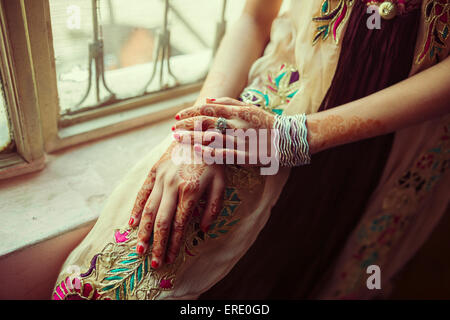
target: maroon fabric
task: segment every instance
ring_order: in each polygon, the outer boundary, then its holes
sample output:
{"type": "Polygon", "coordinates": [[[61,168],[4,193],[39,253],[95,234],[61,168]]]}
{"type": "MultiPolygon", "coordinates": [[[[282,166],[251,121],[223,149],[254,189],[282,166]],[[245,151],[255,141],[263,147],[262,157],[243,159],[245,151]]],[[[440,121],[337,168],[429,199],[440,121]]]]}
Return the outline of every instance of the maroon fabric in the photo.
{"type": "MultiPolygon", "coordinates": [[[[255,243],[227,276],[200,298],[207,299],[227,298],[236,299],[296,299],[316,297],[319,290],[350,233],[355,227],[363,213],[370,195],[377,185],[390,152],[394,135],[390,134],[326,150],[312,156],[311,165],[294,168],[275,207],[267,224],[258,237],[255,243]]],[[[365,4],[356,0],[343,41],[341,54],[334,79],[319,109],[326,110],[363,97],[403,80],[408,76],[412,63],[419,19],[419,9],[389,21],[382,20],[382,30],[367,30],[366,23],[368,17],[365,4]]]]}
{"type": "Polygon", "coordinates": [[[366,11],[367,6],[361,1],[356,1],[351,15],[348,22],[348,28],[343,39],[341,53],[333,81],[320,107],[320,112],[363,97],[390,86],[406,78],[410,71],[413,60],[419,22],[420,10],[414,9],[403,15],[390,20],[382,20],[381,29],[368,30],[366,23],[368,18],[366,11]]]}

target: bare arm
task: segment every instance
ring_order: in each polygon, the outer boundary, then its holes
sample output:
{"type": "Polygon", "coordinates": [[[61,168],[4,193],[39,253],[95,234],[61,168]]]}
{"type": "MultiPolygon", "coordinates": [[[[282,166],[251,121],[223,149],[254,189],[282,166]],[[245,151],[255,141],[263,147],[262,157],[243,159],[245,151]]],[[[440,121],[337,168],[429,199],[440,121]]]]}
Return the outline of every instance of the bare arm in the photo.
{"type": "Polygon", "coordinates": [[[312,114],[307,116],[308,136],[311,153],[315,153],[336,146],[384,134],[401,129],[405,127],[443,115],[450,112],[450,56],[434,66],[397,84],[368,96],[341,106],[325,111],[312,114]]]}
{"type": "Polygon", "coordinates": [[[214,62],[209,72],[199,96],[196,104],[204,102],[206,97],[237,97],[246,85],[249,71],[253,62],[261,56],[266,45],[269,40],[271,26],[273,21],[278,14],[282,0],[247,0],[242,14],[233,26],[226,33],[215,56],[214,62]]]}

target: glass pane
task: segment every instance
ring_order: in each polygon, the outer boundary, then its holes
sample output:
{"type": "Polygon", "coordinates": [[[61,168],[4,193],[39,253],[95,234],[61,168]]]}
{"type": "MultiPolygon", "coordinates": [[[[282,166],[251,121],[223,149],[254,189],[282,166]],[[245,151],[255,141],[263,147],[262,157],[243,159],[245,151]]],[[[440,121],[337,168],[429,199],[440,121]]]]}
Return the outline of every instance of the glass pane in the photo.
{"type": "Polygon", "coordinates": [[[4,97],[3,84],[0,77],[0,152],[2,152],[9,151],[9,147],[12,145],[12,141],[10,128],[5,99],[4,97]]]}
{"type": "MultiPolygon", "coordinates": [[[[153,70],[153,61],[158,44],[158,35],[162,30],[164,18],[164,0],[98,0],[99,31],[104,43],[104,61],[105,71],[104,82],[100,77],[98,90],[100,101],[106,101],[113,92],[118,100],[142,95],[145,89],[149,92],[160,90],[160,69],[153,70]],[[152,82],[146,86],[155,70],[155,76],[152,82]]],[[[78,105],[88,90],[89,84],[89,45],[94,39],[92,10],[94,0],[50,0],[50,5],[57,77],[61,111],[62,114],[75,109],[98,104],[94,75],[94,63],[91,63],[92,73],[90,90],[82,104],[78,105]]],[[[170,31],[171,55],[171,71],[181,84],[191,83],[203,78],[210,63],[212,47],[216,30],[216,24],[220,19],[223,0],[171,0],[168,18],[168,27],[170,31]]],[[[239,16],[244,4],[242,0],[229,0],[226,14],[228,26],[239,16]]],[[[174,85],[176,81],[170,77],[167,69],[163,67],[163,84],[174,85]]]]}

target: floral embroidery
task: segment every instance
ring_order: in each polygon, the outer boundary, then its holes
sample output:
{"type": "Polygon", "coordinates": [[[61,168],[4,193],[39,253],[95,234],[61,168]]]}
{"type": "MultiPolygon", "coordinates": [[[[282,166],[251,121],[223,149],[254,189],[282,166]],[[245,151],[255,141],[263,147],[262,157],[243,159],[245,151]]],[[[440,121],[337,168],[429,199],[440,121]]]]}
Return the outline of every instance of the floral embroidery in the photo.
{"type": "Polygon", "coordinates": [[[123,233],[121,233],[118,229],[115,233],[115,239],[116,243],[120,243],[125,242],[129,240],[127,237],[129,235],[130,231],[128,230],[123,233]]]}
{"type": "Polygon", "coordinates": [[[266,78],[263,83],[263,89],[247,88],[241,94],[240,99],[244,102],[258,106],[269,112],[282,115],[283,109],[279,107],[286,104],[297,94],[299,87],[299,73],[293,66],[286,64],[282,64],[281,68],[276,74],[268,73],[266,78]]]}
{"type": "MultiPolygon", "coordinates": [[[[189,256],[194,256],[197,254],[196,250],[200,243],[204,242],[207,238],[215,239],[227,233],[233,226],[239,222],[240,218],[234,218],[234,213],[238,207],[241,201],[238,196],[236,188],[226,187],[224,195],[224,205],[217,219],[210,227],[206,234],[200,230],[199,222],[198,221],[194,223],[194,227],[187,239],[188,239],[185,243],[185,253],[189,256]]],[[[205,202],[201,201],[193,216],[200,218],[200,212],[205,208],[205,202]]]]}
{"type": "Polygon", "coordinates": [[[323,24],[316,28],[316,33],[313,39],[313,45],[317,43],[321,39],[325,41],[331,33],[335,43],[339,43],[339,38],[338,33],[340,26],[344,25],[349,16],[349,9],[353,4],[355,0],[339,0],[337,7],[331,10],[330,0],[323,0],[321,7],[321,17],[314,17],[312,21],[318,22],[323,24]]]}
{"type": "Polygon", "coordinates": [[[93,286],[89,283],[85,283],[82,287],[78,278],[71,279],[71,277],[66,277],[55,289],[53,296],[53,300],[96,300],[100,298],[100,296],[97,290],[93,290],[93,286]]]}
{"type": "Polygon", "coordinates": [[[449,18],[450,20],[450,5],[448,0],[428,0],[425,6],[424,14],[425,16],[425,23],[427,27],[425,42],[416,59],[416,63],[421,64],[428,55],[430,60],[440,61],[440,54],[445,46],[445,42],[448,38],[450,25],[449,18]]]}
{"type": "Polygon", "coordinates": [[[56,300],[71,299],[114,299],[118,300],[125,299],[156,299],[162,291],[173,290],[175,285],[176,271],[185,261],[187,257],[196,255],[195,249],[203,242],[225,235],[239,220],[234,214],[241,201],[235,188],[230,186],[225,189],[223,208],[219,216],[211,227],[206,235],[200,230],[199,224],[201,213],[205,207],[205,201],[200,201],[195,211],[186,233],[185,250],[180,253],[173,264],[166,264],[157,270],[150,268],[151,256],[147,255],[141,256],[136,253],[137,234],[138,228],[122,230],[114,230],[113,241],[107,244],[100,253],[96,254],[92,259],[88,271],[73,279],[69,277],[56,286],[52,298],[56,300]]]}
{"type": "Polygon", "coordinates": [[[352,294],[364,286],[367,275],[365,271],[368,265],[385,263],[392,249],[396,245],[408,226],[418,213],[417,208],[445,173],[450,161],[450,121],[442,127],[442,133],[435,147],[429,149],[419,156],[412,167],[399,177],[393,189],[387,195],[382,204],[382,211],[377,216],[367,219],[360,224],[357,230],[356,238],[359,244],[357,249],[351,257],[340,276],[342,281],[339,282],[339,286],[334,292],[334,298],[353,298],[352,294]]]}

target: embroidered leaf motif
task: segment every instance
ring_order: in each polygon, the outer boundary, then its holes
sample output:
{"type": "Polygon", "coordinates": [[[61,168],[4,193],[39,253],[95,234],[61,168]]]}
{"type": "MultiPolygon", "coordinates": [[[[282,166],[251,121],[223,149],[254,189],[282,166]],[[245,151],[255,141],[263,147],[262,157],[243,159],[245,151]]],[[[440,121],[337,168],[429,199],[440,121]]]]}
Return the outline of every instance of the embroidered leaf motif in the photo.
{"type": "Polygon", "coordinates": [[[105,292],[110,290],[114,288],[116,286],[114,285],[109,285],[105,287],[100,290],[101,292],[105,292]]]}
{"type": "Polygon", "coordinates": [[[132,253],[127,253],[122,256],[118,256],[113,263],[113,268],[106,272],[107,276],[100,283],[105,286],[100,291],[104,294],[114,289],[114,295],[116,299],[126,298],[127,294],[133,294],[136,289],[149,271],[149,256],[128,259],[132,256],[136,256],[134,252],[132,253]],[[121,266],[126,265],[126,268],[121,266]]]}
{"type": "Polygon", "coordinates": [[[120,264],[130,264],[135,262],[139,259],[131,259],[129,260],[121,261],[120,264]]]}
{"type": "Polygon", "coordinates": [[[144,274],[147,274],[148,270],[148,259],[145,259],[144,266],[144,274]]]}
{"type": "Polygon", "coordinates": [[[135,274],[133,273],[130,278],[130,292],[133,292],[135,279],[135,274]]]}
{"type": "Polygon", "coordinates": [[[321,11],[321,15],[313,18],[313,21],[323,24],[316,28],[316,33],[313,38],[313,45],[317,43],[320,39],[325,40],[327,39],[331,29],[332,31],[333,38],[336,43],[338,43],[338,37],[337,32],[340,27],[346,20],[348,16],[348,8],[354,4],[354,0],[339,0],[337,7],[330,11],[329,1],[325,0],[322,4],[321,11]]]}
{"type": "Polygon", "coordinates": [[[126,271],[130,269],[127,268],[116,268],[118,269],[113,269],[108,272],[110,273],[116,273],[126,271]]]}
{"type": "Polygon", "coordinates": [[[232,226],[238,222],[240,220],[238,219],[236,220],[235,220],[227,224],[227,226],[232,226]]]}
{"type": "Polygon", "coordinates": [[[121,280],[124,278],[120,276],[111,276],[109,277],[104,278],[104,280],[108,280],[106,281],[113,280],[121,280]]]}
{"type": "Polygon", "coordinates": [[[328,12],[329,2],[328,4],[329,0],[325,0],[323,4],[322,5],[322,14],[326,14],[328,12]]]}
{"type": "Polygon", "coordinates": [[[442,36],[444,40],[446,40],[448,36],[449,32],[449,30],[448,26],[445,26],[442,32],[442,36]]]}
{"type": "Polygon", "coordinates": [[[140,264],[137,270],[137,282],[140,282],[142,278],[142,264],[140,264]]]}

